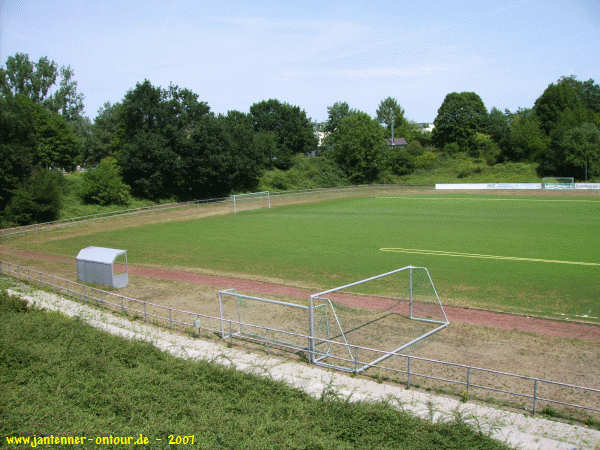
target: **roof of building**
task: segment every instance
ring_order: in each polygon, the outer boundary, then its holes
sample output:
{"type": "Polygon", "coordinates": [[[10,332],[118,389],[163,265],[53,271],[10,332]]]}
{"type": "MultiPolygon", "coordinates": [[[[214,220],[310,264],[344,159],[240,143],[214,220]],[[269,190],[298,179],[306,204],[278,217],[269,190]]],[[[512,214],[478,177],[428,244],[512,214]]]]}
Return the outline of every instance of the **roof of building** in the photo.
{"type": "Polygon", "coordinates": [[[405,138],[401,137],[402,138],[387,139],[387,142],[388,146],[403,146],[408,145],[408,143],[405,138]]]}
{"type": "Polygon", "coordinates": [[[107,264],[112,264],[118,256],[126,253],[126,250],[107,248],[91,246],[83,249],[79,252],[76,258],[79,261],[97,262],[107,264]]]}

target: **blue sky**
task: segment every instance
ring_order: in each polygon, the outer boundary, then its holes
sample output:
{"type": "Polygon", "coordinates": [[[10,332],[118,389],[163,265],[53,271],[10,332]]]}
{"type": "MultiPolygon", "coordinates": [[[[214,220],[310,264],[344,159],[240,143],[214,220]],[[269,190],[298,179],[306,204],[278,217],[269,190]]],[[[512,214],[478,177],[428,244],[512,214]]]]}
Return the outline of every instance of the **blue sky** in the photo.
{"type": "Polygon", "coordinates": [[[247,111],[252,103],[272,97],[300,106],[316,121],[327,120],[327,106],[342,100],[373,115],[379,102],[387,96],[395,97],[405,109],[407,118],[425,123],[434,119],[446,93],[472,90],[480,95],[488,108],[530,107],[547,85],[563,75],[573,74],[584,80],[592,78],[600,82],[600,0],[550,1],[450,1],[446,2],[358,1],[220,1],[40,1],[0,0],[0,61],[17,52],[27,53],[36,61],[41,55],[73,68],[81,91],[85,96],[86,114],[93,118],[104,101],[117,102],[137,83],[147,77],[153,84],[167,87],[170,82],[193,90],[218,113],[233,109],[247,111]]]}

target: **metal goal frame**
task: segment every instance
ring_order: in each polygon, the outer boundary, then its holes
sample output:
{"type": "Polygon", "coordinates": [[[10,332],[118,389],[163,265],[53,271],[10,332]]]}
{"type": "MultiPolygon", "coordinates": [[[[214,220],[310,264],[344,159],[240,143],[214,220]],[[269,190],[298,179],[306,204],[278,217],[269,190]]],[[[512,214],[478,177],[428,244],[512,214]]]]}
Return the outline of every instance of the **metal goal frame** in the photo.
{"type": "Polygon", "coordinates": [[[569,190],[576,188],[575,181],[573,177],[542,177],[541,190],[569,190]]]}
{"type": "Polygon", "coordinates": [[[260,191],[262,192],[257,192],[241,194],[236,194],[232,195],[232,199],[233,209],[234,214],[237,214],[238,210],[238,201],[244,198],[261,197],[265,197],[267,201],[267,208],[271,208],[271,196],[269,191],[260,191]]]}
{"type": "Polygon", "coordinates": [[[447,327],[450,323],[429,272],[427,268],[418,266],[407,266],[310,295],[309,304],[301,304],[238,293],[235,289],[219,290],[217,295],[220,323],[220,335],[222,339],[239,338],[295,350],[305,353],[309,362],[316,365],[348,372],[360,373],[388,358],[447,327]],[[360,346],[349,343],[334,304],[327,295],[399,273],[408,270],[409,294],[409,312],[407,317],[412,320],[434,324],[436,327],[388,352],[377,350],[379,356],[370,362],[359,362],[356,351],[360,346]],[[274,327],[272,323],[264,324],[259,321],[247,321],[240,311],[241,302],[250,302],[257,305],[262,304],[276,305],[277,307],[305,311],[307,315],[301,332],[288,329],[274,327]],[[414,310],[415,297],[413,293],[413,274],[415,270],[423,271],[434,295],[433,303],[439,306],[442,319],[438,320],[419,316],[414,310]],[[224,303],[227,298],[235,301],[234,310],[225,313],[224,303]],[[332,350],[334,346],[348,353],[348,359],[335,356],[332,350]],[[353,362],[353,368],[330,362],[332,360],[353,362]],[[337,340],[333,340],[329,320],[335,330],[337,340]],[[326,331],[323,331],[323,314],[325,314],[326,331]],[[232,313],[236,317],[229,317],[232,313]]]}
{"type": "Polygon", "coordinates": [[[310,295],[309,316],[309,333],[310,335],[308,353],[310,362],[314,364],[329,368],[357,373],[362,372],[374,366],[380,362],[396,354],[402,350],[419,342],[438,332],[450,325],[449,321],[430,274],[427,268],[418,266],[409,265],[384,273],[314,294],[310,295]],[[335,309],[329,298],[325,297],[326,295],[396,274],[408,270],[409,272],[409,319],[438,325],[437,327],[409,341],[402,344],[393,350],[384,354],[369,362],[359,364],[356,354],[353,354],[352,347],[347,340],[340,325],[344,342],[339,344],[347,346],[350,358],[354,360],[355,365],[354,369],[339,365],[326,362],[325,361],[330,355],[322,354],[318,357],[315,356],[320,353],[315,349],[315,345],[319,343],[319,339],[315,337],[314,326],[314,305],[320,301],[328,301],[332,306],[334,313],[335,309]],[[435,299],[440,308],[444,320],[436,320],[423,317],[419,317],[414,313],[413,278],[413,270],[423,270],[425,273],[435,295],[435,299]]]}

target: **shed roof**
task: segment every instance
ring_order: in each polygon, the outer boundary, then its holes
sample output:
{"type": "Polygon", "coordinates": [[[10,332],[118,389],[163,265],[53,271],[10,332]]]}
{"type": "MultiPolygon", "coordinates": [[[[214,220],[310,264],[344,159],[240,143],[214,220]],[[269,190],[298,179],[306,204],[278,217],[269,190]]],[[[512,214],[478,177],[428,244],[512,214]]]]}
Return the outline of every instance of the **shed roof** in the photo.
{"type": "Polygon", "coordinates": [[[401,138],[387,139],[387,142],[388,146],[392,147],[397,146],[404,146],[408,145],[408,143],[404,137],[399,137],[401,138]]]}
{"type": "Polygon", "coordinates": [[[126,253],[126,250],[106,248],[100,247],[91,246],[83,249],[77,255],[76,259],[82,261],[97,262],[107,264],[112,264],[118,256],[126,253]]]}

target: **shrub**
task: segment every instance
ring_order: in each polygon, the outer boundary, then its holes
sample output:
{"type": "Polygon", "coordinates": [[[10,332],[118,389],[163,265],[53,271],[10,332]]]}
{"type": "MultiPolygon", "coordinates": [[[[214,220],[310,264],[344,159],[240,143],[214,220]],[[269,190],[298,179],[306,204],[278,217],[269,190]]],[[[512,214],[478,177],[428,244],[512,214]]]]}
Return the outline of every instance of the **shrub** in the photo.
{"type": "Polygon", "coordinates": [[[56,171],[44,169],[38,169],[33,172],[32,176],[16,189],[12,198],[6,210],[6,215],[10,221],[19,225],[25,225],[33,223],[39,223],[52,221],[58,218],[62,201],[62,187],[63,179],[62,174],[56,171]]]}
{"type": "Polygon", "coordinates": [[[477,154],[472,156],[478,156],[484,159],[488,165],[492,165],[496,163],[500,155],[501,151],[498,145],[493,141],[489,135],[481,133],[477,133],[474,138],[475,144],[475,149],[477,154]]]}
{"type": "Polygon", "coordinates": [[[15,312],[27,312],[29,309],[27,302],[19,298],[14,296],[10,296],[6,291],[0,291],[0,311],[4,313],[15,312]]]}
{"type": "Polygon", "coordinates": [[[460,151],[460,147],[458,143],[454,142],[453,142],[446,144],[443,148],[444,152],[451,155],[458,153],[460,151]]]}
{"type": "Polygon", "coordinates": [[[412,173],[415,167],[414,162],[415,158],[404,149],[392,149],[387,152],[384,164],[396,175],[406,175],[412,173]]]}
{"type": "Polygon", "coordinates": [[[346,184],[344,173],[333,160],[325,156],[310,157],[301,155],[298,155],[293,158],[293,165],[290,169],[285,171],[277,169],[270,170],[264,173],[260,182],[260,189],[265,190],[309,189],[323,187],[331,187],[346,184]]]}
{"type": "Polygon", "coordinates": [[[415,168],[420,169],[427,169],[433,167],[437,160],[437,154],[431,151],[427,150],[420,155],[415,158],[414,164],[415,168]]]}
{"type": "Polygon", "coordinates": [[[116,204],[128,204],[130,197],[130,187],[124,183],[121,177],[115,158],[109,157],[103,159],[97,167],[88,171],[84,174],[81,188],[80,195],[84,202],[103,205],[116,204]]]}

